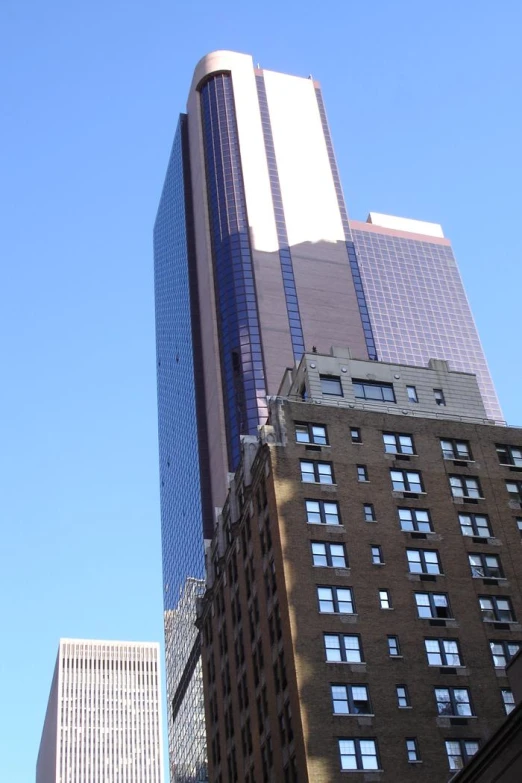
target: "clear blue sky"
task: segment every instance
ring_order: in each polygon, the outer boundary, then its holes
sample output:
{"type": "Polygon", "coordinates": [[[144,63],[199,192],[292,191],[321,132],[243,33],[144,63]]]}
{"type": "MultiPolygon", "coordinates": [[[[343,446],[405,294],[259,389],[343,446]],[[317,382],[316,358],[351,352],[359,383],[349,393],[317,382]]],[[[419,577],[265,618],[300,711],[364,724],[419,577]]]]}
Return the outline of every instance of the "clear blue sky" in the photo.
{"type": "Polygon", "coordinates": [[[522,127],[520,32],[522,7],[518,0],[448,2],[331,0],[321,3],[290,0],[168,2],[164,0],[3,0],[0,6],[0,76],[2,113],[0,155],[1,360],[0,579],[2,643],[0,650],[0,782],[27,783],[34,780],[34,766],[59,636],[161,640],[162,622],[151,231],[178,113],[183,109],[195,62],[210,49],[228,48],[252,53],[262,67],[316,77],[322,84],[350,215],[364,220],[369,209],[441,223],[453,243],[507,420],[522,425],[520,342],[522,127]]]}

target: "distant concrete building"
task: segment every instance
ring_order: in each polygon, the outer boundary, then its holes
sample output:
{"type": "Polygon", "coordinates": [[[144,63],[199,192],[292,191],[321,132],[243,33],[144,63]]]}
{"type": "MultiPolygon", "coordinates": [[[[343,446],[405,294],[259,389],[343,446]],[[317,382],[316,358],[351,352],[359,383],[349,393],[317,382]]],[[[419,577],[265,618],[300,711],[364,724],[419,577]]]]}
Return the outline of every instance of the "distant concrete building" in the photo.
{"type": "Polygon", "coordinates": [[[232,480],[207,557],[207,589],[200,608],[210,782],[331,783],[359,771],[363,780],[385,783],[442,783],[467,764],[502,724],[514,701],[505,667],[522,647],[522,429],[497,425],[488,417],[475,375],[452,371],[444,361],[432,360],[426,368],[355,359],[347,349],[333,348],[330,356],[306,352],[298,368],[287,373],[277,396],[269,398],[269,421],[256,435],[242,438],[242,461],[232,480]]]}
{"type": "Polygon", "coordinates": [[[46,714],[37,762],[36,783],[163,783],[163,765],[160,686],[160,652],[158,643],[61,639],[46,714]]]}

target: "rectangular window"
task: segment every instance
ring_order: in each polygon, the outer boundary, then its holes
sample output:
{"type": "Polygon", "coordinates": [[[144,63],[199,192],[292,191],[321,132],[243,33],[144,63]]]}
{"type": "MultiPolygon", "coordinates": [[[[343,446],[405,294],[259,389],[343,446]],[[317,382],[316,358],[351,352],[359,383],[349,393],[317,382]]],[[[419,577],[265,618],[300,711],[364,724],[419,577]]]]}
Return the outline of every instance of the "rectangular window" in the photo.
{"type": "Polygon", "coordinates": [[[340,568],[346,568],[348,563],[344,544],[338,544],[327,542],[311,542],[313,561],[313,566],[322,566],[340,568]]]}
{"type": "Polygon", "coordinates": [[[501,641],[495,640],[489,642],[494,665],[497,668],[505,668],[511,660],[518,652],[521,646],[521,642],[501,641]]]}
{"type": "Polygon", "coordinates": [[[380,607],[382,609],[391,609],[392,607],[390,591],[384,589],[379,591],[379,595],[380,607]]]}
{"type": "Polygon", "coordinates": [[[328,443],[326,427],[322,425],[307,423],[296,423],[295,427],[296,441],[300,443],[322,445],[327,445],[328,443]]]}
{"type": "Polygon", "coordinates": [[[492,535],[489,519],[487,515],[471,514],[459,514],[459,521],[462,534],[468,536],[486,538],[491,537],[492,535]]]}
{"type": "Polygon", "coordinates": [[[324,634],[324,638],[326,661],[331,662],[337,662],[360,663],[363,661],[360,639],[357,635],[329,634],[324,634]]]}
{"type": "Polygon", "coordinates": [[[379,764],[376,740],[372,739],[364,739],[355,738],[351,739],[338,739],[341,764],[341,770],[379,770],[379,764]]]}
{"type": "Polygon", "coordinates": [[[461,770],[465,765],[479,749],[479,740],[452,739],[445,741],[446,749],[450,770],[461,770]]]}
{"type": "Polygon", "coordinates": [[[334,482],[332,464],[327,462],[309,461],[300,460],[301,472],[301,478],[304,483],[312,483],[333,484],[334,482]]]}
{"type": "Polygon", "coordinates": [[[442,574],[442,569],[439,554],[437,550],[429,550],[407,549],[406,551],[409,569],[410,573],[419,574],[442,574]]]}
{"type": "Polygon", "coordinates": [[[508,716],[515,708],[515,703],[514,696],[511,689],[507,688],[501,689],[501,694],[505,711],[508,716]]]}
{"type": "Polygon", "coordinates": [[[449,478],[450,486],[453,497],[481,498],[482,496],[479,480],[477,477],[471,477],[459,475],[451,475],[449,478]]]}
{"type": "Polygon", "coordinates": [[[464,717],[473,715],[470,699],[469,689],[465,688],[460,688],[451,687],[447,688],[435,688],[434,691],[438,714],[442,716],[451,716],[464,717]]]}
{"type": "Polygon", "coordinates": [[[518,481],[506,481],[506,488],[510,496],[511,500],[520,503],[522,502],[522,482],[518,481]]]}
{"type": "Polygon", "coordinates": [[[414,738],[406,738],[406,748],[408,760],[410,763],[419,761],[420,759],[418,748],[417,740],[414,738]]]}
{"type": "Polygon", "coordinates": [[[368,479],[368,474],[367,467],[364,465],[357,465],[357,477],[359,482],[366,482],[370,479],[368,479]]]}
{"type": "Polygon", "coordinates": [[[508,622],[515,622],[516,620],[510,599],[504,597],[490,595],[492,596],[479,596],[479,603],[482,615],[483,621],[508,622]]]}
{"type": "Polygon", "coordinates": [[[445,406],[446,405],[443,390],[439,388],[440,389],[433,389],[434,394],[434,398],[437,405],[441,406],[445,406]]]}
{"type": "Polygon", "coordinates": [[[396,657],[400,656],[400,649],[399,640],[398,636],[387,636],[388,650],[390,657],[396,657]]]}
{"type": "Polygon", "coordinates": [[[397,508],[401,529],[404,531],[413,531],[425,533],[432,532],[433,530],[429,511],[425,509],[397,508]]]}
{"type": "Polygon", "coordinates": [[[500,464],[518,467],[522,467],[522,449],[518,447],[514,447],[507,445],[496,444],[496,449],[500,464]]]}
{"type": "Polygon", "coordinates": [[[406,685],[396,685],[397,706],[400,708],[406,708],[411,706],[410,704],[409,693],[406,685]]]}
{"type": "Polygon", "coordinates": [[[472,457],[469,441],[450,439],[441,439],[440,442],[444,459],[456,460],[471,461],[472,457]]]}
{"type": "Polygon", "coordinates": [[[339,396],[343,396],[343,392],[340,377],[338,376],[320,375],[320,381],[322,394],[327,395],[339,396]]]}
{"type": "Polygon", "coordinates": [[[421,475],[419,471],[397,470],[390,469],[390,473],[393,489],[394,491],[409,492],[418,494],[423,492],[423,487],[421,475]]]}
{"type": "Polygon", "coordinates": [[[447,639],[425,639],[425,648],[429,666],[463,666],[462,661],[457,640],[447,639]]]}
{"type": "Polygon", "coordinates": [[[419,618],[424,619],[442,619],[452,617],[449,601],[447,594],[441,593],[433,593],[415,593],[415,599],[419,618]]]}
{"type": "Polygon", "coordinates": [[[490,555],[479,553],[469,554],[468,556],[472,577],[501,579],[504,577],[499,556],[495,555],[490,555]]]}
{"type": "Polygon", "coordinates": [[[317,500],[306,500],[305,503],[306,507],[307,523],[314,524],[340,525],[339,511],[337,502],[317,500]]]}
{"type": "Polygon", "coordinates": [[[371,552],[372,564],[376,565],[380,565],[384,563],[383,555],[382,550],[380,546],[371,546],[371,552]]]}
{"type": "Polygon", "coordinates": [[[515,522],[516,520],[517,527],[519,531],[521,534],[522,536],[522,518],[520,517],[516,517],[515,522]]]}
{"type": "Polygon", "coordinates": [[[331,684],[331,691],[334,714],[349,715],[368,715],[372,713],[368,687],[365,685],[339,685],[331,684]]]}
{"type": "Polygon", "coordinates": [[[353,443],[362,443],[362,439],[361,432],[359,428],[351,428],[350,432],[351,436],[351,439],[353,443]]]}
{"type": "Polygon", "coordinates": [[[411,403],[418,403],[418,397],[417,393],[416,388],[415,386],[409,385],[410,386],[406,386],[408,401],[411,403]]]}
{"type": "Polygon", "coordinates": [[[375,507],[371,504],[364,504],[363,506],[364,520],[367,522],[371,522],[376,520],[374,508],[375,507]]]}
{"type": "Polygon", "coordinates": [[[354,605],[352,589],[341,587],[317,586],[317,593],[320,613],[328,613],[353,614],[355,610],[354,605]]]}
{"type": "Polygon", "coordinates": [[[383,438],[385,453],[409,455],[414,455],[415,453],[412,435],[384,432],[383,434],[383,438]]]}
{"type": "Polygon", "coordinates": [[[371,401],[388,402],[396,403],[393,384],[358,380],[352,379],[354,393],[355,399],[363,399],[371,401]]]}

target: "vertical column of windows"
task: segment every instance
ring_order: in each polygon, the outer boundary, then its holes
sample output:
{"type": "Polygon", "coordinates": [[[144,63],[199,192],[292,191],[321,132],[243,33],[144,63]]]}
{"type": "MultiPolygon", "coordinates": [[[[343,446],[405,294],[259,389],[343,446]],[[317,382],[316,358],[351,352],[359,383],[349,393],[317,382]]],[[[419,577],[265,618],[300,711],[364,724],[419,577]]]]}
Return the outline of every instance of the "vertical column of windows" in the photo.
{"type": "Polygon", "coordinates": [[[256,434],[258,424],[267,418],[265,376],[245,198],[231,76],[219,73],[201,87],[201,99],[209,208],[218,315],[230,468],[236,469],[240,455],[240,434],[256,434]]]}

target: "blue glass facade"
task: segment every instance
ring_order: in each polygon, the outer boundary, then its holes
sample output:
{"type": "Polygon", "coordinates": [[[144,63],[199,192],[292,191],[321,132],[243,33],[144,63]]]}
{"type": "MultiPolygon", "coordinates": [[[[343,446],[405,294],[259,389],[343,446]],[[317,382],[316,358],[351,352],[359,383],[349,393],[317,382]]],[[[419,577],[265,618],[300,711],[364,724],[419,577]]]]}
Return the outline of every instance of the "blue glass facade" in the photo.
{"type": "Polygon", "coordinates": [[[347,252],[354,285],[369,358],[373,360],[378,360],[377,351],[364,289],[354,244],[351,232],[343,193],[324,104],[320,88],[316,86],[315,91],[330,164],[331,171],[337,198],[338,206],[342,222],[347,252]]]}
{"type": "Polygon", "coordinates": [[[256,434],[258,424],[267,418],[266,383],[250,242],[231,75],[220,74],[211,77],[201,88],[202,121],[215,284],[226,420],[229,467],[232,471],[237,467],[240,455],[240,434],[256,434]]]}
{"type": "Polygon", "coordinates": [[[279,249],[279,253],[285,298],[287,308],[291,341],[295,360],[300,361],[305,349],[304,340],[295,281],[291,252],[289,245],[275,151],[264,78],[262,74],[256,74],[256,82],[267,161],[279,249]]]}

